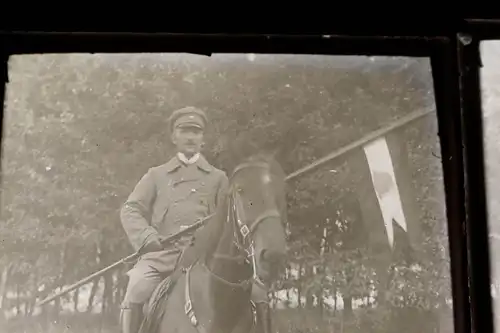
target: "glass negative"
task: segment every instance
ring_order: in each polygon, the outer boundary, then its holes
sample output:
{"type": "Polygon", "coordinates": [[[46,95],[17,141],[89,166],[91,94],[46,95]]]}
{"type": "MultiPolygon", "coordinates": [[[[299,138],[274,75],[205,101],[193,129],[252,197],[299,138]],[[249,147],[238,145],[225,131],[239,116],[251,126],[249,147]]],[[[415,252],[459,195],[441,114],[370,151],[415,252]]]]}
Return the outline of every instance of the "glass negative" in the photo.
{"type": "MultiPolygon", "coordinates": [[[[184,231],[186,224],[168,215],[189,198],[196,197],[196,207],[185,204],[184,213],[207,212],[219,187],[210,185],[214,178],[211,167],[223,171],[228,177],[246,157],[260,153],[271,154],[285,173],[287,265],[268,290],[274,332],[452,332],[453,326],[449,257],[442,172],[434,95],[429,59],[421,58],[389,57],[217,54],[210,57],[184,54],[48,54],[10,57],[4,125],[2,191],[0,325],[12,331],[45,326],[46,331],[61,332],[70,324],[73,332],[89,332],[99,326],[116,331],[133,261],[124,264],[40,307],[35,303],[133,253],[135,249],[123,226],[125,204],[142,178],[141,189],[169,201],[156,210],[148,210],[145,199],[135,200],[136,210],[146,212],[154,223],[139,232],[158,233],[163,222],[184,231]],[[209,121],[203,124],[201,154],[194,179],[176,179],[185,192],[175,192],[177,183],[165,180],[190,162],[190,156],[178,157],[168,119],[174,111],[190,106],[203,110],[209,121]]],[[[246,170],[249,178],[240,177],[241,187],[264,186],[272,179],[259,170],[246,170]]],[[[202,119],[188,112],[173,127],[202,119]]],[[[202,325],[204,316],[194,293],[192,305],[202,325]]],[[[494,121],[494,97],[489,97],[486,114],[494,121]]],[[[269,195],[264,190],[254,203],[262,206],[269,195]]],[[[169,309],[179,309],[179,318],[184,318],[184,304],[170,305],[169,309]]],[[[488,133],[498,132],[499,126],[490,125],[488,133]]],[[[490,139],[489,150],[498,149],[490,139]]],[[[190,148],[195,149],[197,139],[192,139],[190,148]]],[[[494,71],[487,61],[485,71],[494,71]]],[[[135,236],[136,243],[148,237],[135,236]]],[[[201,273],[193,269],[192,278],[201,273]]]]}

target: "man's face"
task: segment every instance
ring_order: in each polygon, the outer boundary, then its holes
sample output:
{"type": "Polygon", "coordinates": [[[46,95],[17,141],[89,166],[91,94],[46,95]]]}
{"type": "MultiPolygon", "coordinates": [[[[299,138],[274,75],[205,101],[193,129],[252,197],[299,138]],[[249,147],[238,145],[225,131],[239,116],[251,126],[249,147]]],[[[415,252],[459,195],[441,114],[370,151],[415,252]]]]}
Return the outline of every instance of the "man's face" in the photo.
{"type": "Polygon", "coordinates": [[[203,143],[204,134],[202,129],[195,127],[176,127],[172,135],[172,141],[176,146],[178,151],[187,155],[191,156],[201,151],[201,147],[203,143]]]}

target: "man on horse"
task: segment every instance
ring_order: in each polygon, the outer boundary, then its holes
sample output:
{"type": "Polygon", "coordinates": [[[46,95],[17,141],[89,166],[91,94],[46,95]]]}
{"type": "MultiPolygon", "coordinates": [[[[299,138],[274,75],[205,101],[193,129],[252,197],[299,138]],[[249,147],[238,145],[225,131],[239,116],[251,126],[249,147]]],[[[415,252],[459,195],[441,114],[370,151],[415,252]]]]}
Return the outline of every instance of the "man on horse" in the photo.
{"type": "MultiPolygon", "coordinates": [[[[185,107],[174,112],[169,120],[172,141],[177,149],[177,154],[165,164],[150,168],[137,184],[121,209],[121,221],[128,237],[136,251],[141,250],[141,256],[133,268],[128,272],[129,280],[127,289],[121,308],[121,323],[123,333],[136,333],[142,320],[143,308],[159,283],[173,271],[179,256],[189,243],[191,239],[182,239],[171,249],[164,249],[160,238],[173,234],[215,212],[217,206],[227,193],[228,179],[225,172],[210,165],[200,152],[203,144],[204,132],[208,122],[206,114],[196,107],[185,107]]],[[[262,291],[255,290],[256,298],[263,299],[262,291]]]]}

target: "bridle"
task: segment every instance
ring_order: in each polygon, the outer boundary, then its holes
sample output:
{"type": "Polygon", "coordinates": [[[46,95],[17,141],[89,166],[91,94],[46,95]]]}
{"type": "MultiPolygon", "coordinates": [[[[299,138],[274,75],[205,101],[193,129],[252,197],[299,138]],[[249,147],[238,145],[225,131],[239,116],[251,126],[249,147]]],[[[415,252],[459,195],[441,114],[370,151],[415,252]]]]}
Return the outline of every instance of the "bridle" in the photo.
{"type": "MultiPolygon", "coordinates": [[[[251,224],[247,224],[240,195],[232,186],[230,190],[227,219],[226,220],[227,224],[233,223],[233,233],[234,231],[233,243],[240,253],[246,254],[242,255],[233,256],[215,253],[213,259],[238,260],[242,259],[252,266],[252,276],[249,278],[240,282],[231,282],[216,274],[204,263],[200,263],[202,267],[209,272],[212,277],[221,282],[232,287],[247,288],[253,285],[257,285],[261,288],[266,288],[266,285],[259,276],[257,272],[257,262],[255,256],[255,246],[252,236],[260,224],[270,218],[280,218],[281,215],[277,209],[266,210],[255,218],[251,224]]],[[[190,273],[191,267],[186,268],[185,299],[185,314],[189,317],[192,324],[197,327],[199,331],[203,333],[204,329],[198,325],[198,321],[194,313],[189,289],[190,273]]],[[[235,175],[242,170],[250,167],[263,168],[270,171],[269,165],[265,163],[253,162],[240,164],[233,172],[229,180],[234,179],[235,175]]]]}
{"type": "MultiPolygon", "coordinates": [[[[255,218],[251,224],[246,223],[240,195],[234,188],[230,188],[228,211],[226,223],[234,223],[233,228],[234,232],[233,243],[240,253],[244,253],[243,260],[247,263],[252,265],[252,275],[249,279],[236,283],[228,281],[212,272],[208,267],[204,266],[216,279],[228,285],[235,287],[237,286],[246,287],[253,283],[265,289],[265,284],[261,279],[257,273],[257,268],[255,248],[252,236],[260,224],[269,218],[280,218],[281,215],[277,209],[266,210],[255,218]]],[[[252,162],[240,164],[233,172],[230,179],[234,179],[237,173],[244,169],[252,167],[255,168],[261,168],[267,170],[271,170],[267,163],[252,162]]],[[[243,256],[231,256],[215,253],[213,257],[217,259],[236,260],[241,260],[243,256]]]]}

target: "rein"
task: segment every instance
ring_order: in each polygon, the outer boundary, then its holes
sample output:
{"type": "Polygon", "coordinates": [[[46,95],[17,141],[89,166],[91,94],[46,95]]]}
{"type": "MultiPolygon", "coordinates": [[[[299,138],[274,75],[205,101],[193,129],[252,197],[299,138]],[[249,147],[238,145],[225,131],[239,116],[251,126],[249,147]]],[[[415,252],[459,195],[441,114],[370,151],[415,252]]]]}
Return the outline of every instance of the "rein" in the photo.
{"type": "MultiPolygon", "coordinates": [[[[261,222],[273,217],[280,218],[279,212],[275,209],[265,211],[256,218],[250,226],[244,223],[243,209],[239,198],[239,194],[233,190],[230,199],[230,203],[228,206],[228,211],[226,223],[231,224],[231,218],[236,224],[234,227],[234,234],[233,243],[240,252],[247,253],[243,255],[232,256],[223,254],[215,253],[213,258],[234,261],[244,261],[252,265],[253,275],[248,279],[238,283],[228,281],[214,273],[205,265],[210,274],[215,277],[220,281],[230,286],[238,286],[245,287],[252,282],[256,282],[260,287],[265,288],[265,284],[260,278],[257,273],[257,266],[255,256],[255,250],[254,243],[249,236],[253,234],[261,222]]],[[[245,168],[253,167],[262,168],[269,170],[269,165],[264,163],[243,163],[236,168],[231,176],[231,180],[235,177],[236,173],[245,168]]]]}
{"type": "MultiPolygon", "coordinates": [[[[228,212],[225,224],[229,224],[233,223],[233,228],[234,232],[233,243],[241,254],[233,256],[217,253],[212,254],[214,259],[219,259],[245,262],[252,265],[252,269],[253,273],[251,277],[240,282],[231,282],[216,274],[204,263],[200,263],[202,267],[209,272],[212,277],[224,284],[234,288],[247,288],[252,286],[252,283],[256,283],[260,288],[266,288],[265,284],[257,274],[257,265],[255,255],[255,249],[253,240],[248,236],[252,235],[260,224],[267,219],[272,217],[281,218],[278,210],[274,209],[265,211],[261,214],[248,226],[245,222],[244,211],[241,202],[239,194],[232,189],[230,197],[230,203],[228,206],[228,212]]],[[[194,312],[190,291],[190,272],[194,265],[192,265],[182,270],[186,272],[185,293],[185,303],[184,310],[192,325],[195,326],[200,333],[206,333],[205,328],[199,325],[199,322],[194,312]]],[[[244,163],[236,168],[231,177],[232,180],[236,173],[244,168],[255,167],[269,169],[268,165],[264,163],[244,163]]],[[[255,312],[254,310],[254,324],[256,323],[255,312]]],[[[254,309],[255,311],[255,304],[251,302],[254,309]]]]}

